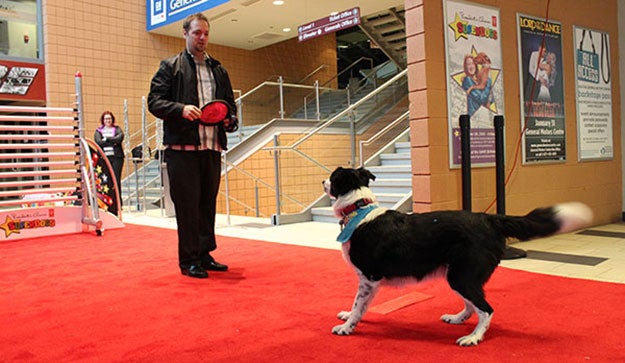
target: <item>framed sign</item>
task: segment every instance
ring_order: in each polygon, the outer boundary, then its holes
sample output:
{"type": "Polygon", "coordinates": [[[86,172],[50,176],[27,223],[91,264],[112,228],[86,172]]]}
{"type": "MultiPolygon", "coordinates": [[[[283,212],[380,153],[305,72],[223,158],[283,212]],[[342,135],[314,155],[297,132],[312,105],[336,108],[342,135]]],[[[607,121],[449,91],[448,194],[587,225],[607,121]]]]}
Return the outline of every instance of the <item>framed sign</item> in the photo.
{"type": "Polygon", "coordinates": [[[562,62],[561,25],[559,23],[517,14],[520,80],[521,92],[521,130],[524,130],[523,137],[523,163],[550,162],[560,162],[566,160],[564,93],[562,62]]]}
{"type": "Polygon", "coordinates": [[[578,140],[578,157],[579,161],[613,159],[614,155],[613,139],[612,100],[609,34],[604,32],[581,27],[574,26],[574,48],[577,120],[578,140]]]}
{"type": "Polygon", "coordinates": [[[446,0],[444,4],[446,68],[450,168],[458,168],[461,164],[461,145],[459,119],[460,115],[468,114],[470,118],[471,164],[477,166],[493,166],[495,161],[495,146],[494,115],[504,113],[502,60],[499,9],[470,3],[446,0]]]}

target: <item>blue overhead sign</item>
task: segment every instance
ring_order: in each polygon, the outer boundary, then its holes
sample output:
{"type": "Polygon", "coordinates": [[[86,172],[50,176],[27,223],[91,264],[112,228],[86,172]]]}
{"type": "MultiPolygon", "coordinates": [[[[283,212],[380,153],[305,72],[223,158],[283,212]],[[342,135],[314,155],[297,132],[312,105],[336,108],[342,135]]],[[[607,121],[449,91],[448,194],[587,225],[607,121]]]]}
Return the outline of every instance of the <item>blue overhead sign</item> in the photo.
{"type": "Polygon", "coordinates": [[[148,31],[179,21],[194,13],[205,11],[216,7],[229,1],[230,0],[147,0],[146,5],[146,27],[148,31]]]}

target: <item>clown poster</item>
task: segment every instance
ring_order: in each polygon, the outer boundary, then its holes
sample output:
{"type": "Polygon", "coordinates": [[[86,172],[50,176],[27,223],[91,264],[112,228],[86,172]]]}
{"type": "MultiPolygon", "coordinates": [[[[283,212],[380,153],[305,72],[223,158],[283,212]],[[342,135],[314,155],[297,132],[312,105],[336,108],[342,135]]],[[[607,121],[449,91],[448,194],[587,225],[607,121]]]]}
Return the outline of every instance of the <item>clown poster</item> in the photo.
{"type": "Polygon", "coordinates": [[[578,141],[578,160],[583,161],[613,159],[614,155],[613,138],[611,73],[610,60],[610,41],[608,33],[581,27],[574,26],[574,38],[576,94],[578,141]]]}
{"type": "Polygon", "coordinates": [[[521,95],[521,129],[523,133],[523,163],[554,162],[561,162],[566,160],[564,91],[562,61],[561,23],[550,20],[546,20],[518,14],[517,18],[519,46],[519,60],[521,95]]]}
{"type": "Polygon", "coordinates": [[[459,119],[460,115],[470,115],[471,164],[475,166],[493,166],[495,159],[495,143],[494,116],[504,114],[503,80],[501,42],[501,28],[499,10],[495,8],[463,2],[443,0],[444,14],[448,111],[450,167],[455,168],[460,166],[462,158],[459,119]]]}

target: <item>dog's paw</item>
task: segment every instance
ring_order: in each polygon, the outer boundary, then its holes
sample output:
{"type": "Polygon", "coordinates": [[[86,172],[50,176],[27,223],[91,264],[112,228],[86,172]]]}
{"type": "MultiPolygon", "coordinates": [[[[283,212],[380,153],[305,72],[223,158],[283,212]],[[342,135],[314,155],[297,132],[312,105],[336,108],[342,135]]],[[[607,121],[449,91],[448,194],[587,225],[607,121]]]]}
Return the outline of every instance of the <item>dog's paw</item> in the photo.
{"type": "Polygon", "coordinates": [[[460,338],[455,342],[460,346],[474,346],[479,344],[483,339],[483,335],[475,334],[471,334],[460,338]]]}
{"type": "Polygon", "coordinates": [[[444,322],[450,324],[461,324],[468,319],[471,315],[471,314],[464,311],[462,312],[457,314],[446,314],[442,315],[440,319],[444,322]]]}
{"type": "Polygon", "coordinates": [[[337,314],[338,319],[340,319],[346,321],[348,320],[351,315],[351,311],[342,311],[337,314]]]}
{"type": "Polygon", "coordinates": [[[344,324],[335,326],[332,330],[332,333],[338,335],[349,335],[353,332],[354,328],[355,327],[351,324],[347,323],[344,324]]]}

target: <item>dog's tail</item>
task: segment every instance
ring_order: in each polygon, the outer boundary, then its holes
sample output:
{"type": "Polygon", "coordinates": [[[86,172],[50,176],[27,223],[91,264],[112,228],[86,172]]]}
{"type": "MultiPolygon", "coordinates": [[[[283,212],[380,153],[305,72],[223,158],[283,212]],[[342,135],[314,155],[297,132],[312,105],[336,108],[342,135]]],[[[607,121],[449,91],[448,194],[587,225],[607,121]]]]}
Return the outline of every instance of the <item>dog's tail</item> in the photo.
{"type": "Polygon", "coordinates": [[[526,215],[521,217],[503,216],[492,215],[491,222],[499,229],[501,233],[507,237],[513,237],[523,241],[539,237],[543,237],[559,233],[566,233],[583,227],[588,225],[592,222],[593,214],[590,208],[584,204],[579,202],[571,202],[556,205],[551,207],[543,208],[537,208],[526,215]]]}

